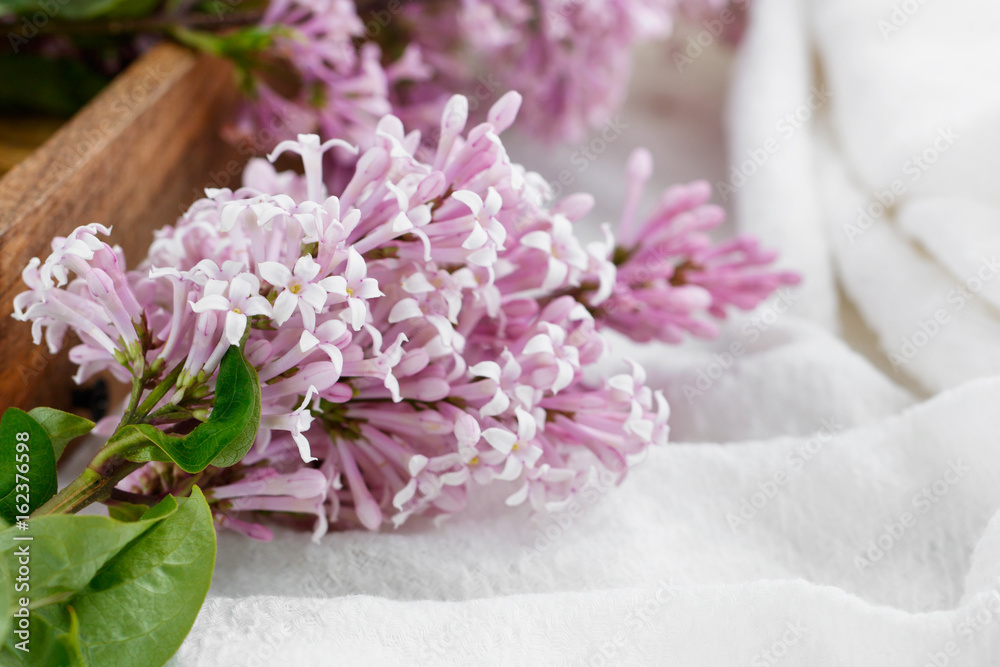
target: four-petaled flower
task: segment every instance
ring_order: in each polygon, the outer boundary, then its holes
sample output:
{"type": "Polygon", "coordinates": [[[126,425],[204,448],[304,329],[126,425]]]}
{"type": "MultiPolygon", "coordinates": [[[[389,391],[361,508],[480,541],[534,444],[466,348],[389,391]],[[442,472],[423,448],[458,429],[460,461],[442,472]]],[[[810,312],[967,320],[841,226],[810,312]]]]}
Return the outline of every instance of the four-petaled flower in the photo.
{"type": "Polygon", "coordinates": [[[460,190],[453,193],[452,197],[466,205],[472,212],[474,220],[471,232],[462,244],[463,248],[475,251],[469,257],[470,263],[487,265],[491,263],[491,259],[496,257],[496,251],[503,250],[506,237],[506,231],[504,227],[496,218],[503,204],[500,194],[491,186],[488,191],[485,201],[477,194],[469,190],[460,190]]]}
{"type": "Polygon", "coordinates": [[[234,277],[230,283],[219,280],[210,280],[206,283],[203,297],[196,302],[191,302],[192,311],[202,313],[210,310],[226,312],[225,325],[225,337],[231,345],[239,345],[247,326],[248,317],[259,315],[272,316],[272,306],[259,292],[260,287],[259,280],[252,274],[244,273],[234,277]]]}
{"type": "Polygon", "coordinates": [[[533,231],[526,234],[519,240],[522,245],[540,250],[548,255],[548,266],[542,289],[553,289],[568,282],[575,282],[575,276],[571,274],[571,269],[576,269],[578,273],[588,269],[589,259],[588,255],[573,232],[572,224],[565,216],[555,215],[552,219],[551,233],[543,231],[533,231]]]}
{"type": "Polygon", "coordinates": [[[297,260],[292,271],[282,263],[271,261],[262,262],[257,266],[261,276],[272,285],[283,289],[274,301],[273,310],[273,318],[278,325],[282,325],[290,318],[297,308],[301,314],[304,328],[309,331],[314,331],[316,324],[316,315],[323,307],[327,298],[326,290],[319,284],[312,282],[320,272],[320,265],[309,255],[304,255],[297,260]]]}
{"type": "Polygon", "coordinates": [[[345,320],[350,323],[355,331],[359,331],[367,319],[367,309],[366,300],[378,297],[383,295],[379,289],[377,280],[373,278],[367,278],[367,267],[364,258],[351,246],[348,250],[347,264],[343,275],[331,276],[320,281],[320,286],[329,293],[334,302],[341,301],[346,301],[347,309],[342,316],[345,320]]]}

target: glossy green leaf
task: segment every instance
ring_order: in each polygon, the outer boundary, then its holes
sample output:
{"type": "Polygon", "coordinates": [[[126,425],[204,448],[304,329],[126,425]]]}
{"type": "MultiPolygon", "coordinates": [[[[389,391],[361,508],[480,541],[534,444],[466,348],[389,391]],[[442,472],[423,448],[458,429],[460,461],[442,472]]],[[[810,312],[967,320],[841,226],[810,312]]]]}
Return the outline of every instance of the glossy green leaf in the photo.
{"type": "Polygon", "coordinates": [[[76,415],[51,408],[39,407],[31,410],[27,413],[42,426],[49,436],[56,461],[60,458],[68,443],[76,438],[87,434],[95,427],[95,423],[90,420],[76,415]]]}
{"type": "MultiPolygon", "coordinates": [[[[27,594],[34,609],[30,617],[29,653],[13,648],[19,639],[11,635],[4,634],[7,639],[1,655],[0,664],[37,665],[56,665],[71,664],[58,637],[71,630],[69,612],[62,607],[78,592],[86,587],[98,571],[133,541],[162,520],[162,516],[143,523],[123,524],[101,516],[48,515],[30,519],[27,532],[13,527],[0,533],[0,556],[8,568],[16,572],[18,550],[27,547],[30,551],[30,590],[15,593],[19,597],[27,594]],[[44,609],[49,606],[59,608],[47,614],[44,609]],[[65,630],[54,621],[65,620],[65,630]],[[31,541],[14,539],[31,536],[31,541]]],[[[170,504],[176,510],[176,503],[172,498],[170,504]]]]}
{"type": "Polygon", "coordinates": [[[54,495],[57,489],[55,455],[48,435],[45,429],[27,413],[17,408],[9,408],[0,419],[0,516],[12,523],[18,515],[27,515],[54,495]]]}
{"type": "Polygon", "coordinates": [[[72,595],[87,585],[100,569],[132,542],[176,510],[177,502],[170,496],[156,506],[161,513],[142,521],[125,523],[104,516],[59,514],[41,516],[30,519],[27,532],[12,527],[0,534],[0,555],[12,552],[26,543],[13,538],[20,536],[30,536],[32,600],[72,595]]]}
{"type": "MultiPolygon", "coordinates": [[[[31,521],[32,613],[32,654],[21,654],[13,649],[14,636],[7,636],[0,658],[13,659],[24,665],[78,664],[113,667],[139,665],[161,666],[175,653],[192,626],[209,588],[215,557],[215,534],[211,514],[202,492],[195,486],[189,499],[165,499],[136,522],[124,523],[107,517],[68,515],[43,516],[31,521]]],[[[14,527],[0,534],[0,553],[9,566],[14,549],[14,527]]]]}
{"type": "MultiPolygon", "coordinates": [[[[260,423],[261,405],[261,391],[256,371],[245,359],[241,350],[232,345],[222,358],[217,380],[215,402],[210,417],[185,436],[168,435],[150,425],[127,426],[121,431],[127,436],[129,432],[138,432],[186,472],[195,474],[208,466],[227,467],[240,461],[253,444],[260,423]]],[[[148,448],[129,459],[136,461],[163,460],[155,452],[148,448]]]]}
{"type": "Polygon", "coordinates": [[[143,536],[139,542],[126,550],[108,566],[102,569],[86,589],[72,600],[80,616],[81,628],[80,634],[85,656],[91,665],[162,665],[175,653],[192,626],[208,591],[214,567],[216,547],[214,526],[209,508],[200,490],[195,487],[190,498],[182,499],[178,509],[143,536]],[[122,614],[125,609],[137,610],[131,614],[122,614]]]}

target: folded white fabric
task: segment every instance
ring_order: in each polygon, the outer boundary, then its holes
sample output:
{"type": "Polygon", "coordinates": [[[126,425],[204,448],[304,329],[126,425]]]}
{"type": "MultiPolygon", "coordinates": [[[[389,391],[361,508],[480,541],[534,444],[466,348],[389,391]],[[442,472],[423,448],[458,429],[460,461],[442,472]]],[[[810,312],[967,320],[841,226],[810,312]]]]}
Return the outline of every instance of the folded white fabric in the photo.
{"type": "Polygon", "coordinates": [[[996,49],[1000,4],[987,0],[956,0],[946,3],[921,0],[760,0],[755,10],[729,107],[733,141],[730,159],[739,174],[751,172],[735,195],[741,228],[763,234],[781,247],[788,263],[806,274],[801,314],[835,329],[836,286],[830,270],[831,260],[845,292],[864,318],[896,372],[914,377],[931,393],[973,378],[1000,373],[1000,356],[992,352],[1000,330],[1000,195],[995,183],[995,161],[1000,148],[1000,88],[992,84],[1000,78],[1000,51],[996,49]],[[765,145],[776,146],[757,166],[753,159],[765,145]]]}
{"type": "MultiPolygon", "coordinates": [[[[267,545],[223,533],[212,593],[174,665],[510,665],[984,666],[1000,664],[1000,352],[1000,191],[994,188],[992,162],[1000,151],[1000,5],[991,0],[757,0],[734,78],[730,108],[731,170],[719,184],[743,227],[782,250],[784,264],[806,274],[801,290],[774,297],[753,316],[734,320],[715,343],[672,348],[615,342],[615,356],[637,358],[671,401],[674,445],[654,450],[619,488],[597,484],[564,514],[530,518],[525,508],[505,508],[500,487],[476,499],[469,513],[441,526],[419,520],[394,533],[334,533],[315,546],[306,535],[283,533],[267,545]],[[837,337],[865,340],[864,328],[874,333],[874,364],[837,337]],[[846,324],[840,290],[860,313],[860,324],[846,324]]],[[[631,147],[623,139],[578,183],[613,171],[631,147]]],[[[630,138],[642,140],[643,116],[636,114],[630,138]]]]}
{"type": "Polygon", "coordinates": [[[813,435],[725,445],[677,445],[653,451],[623,485],[610,492],[597,484],[576,509],[531,524],[522,512],[497,510],[484,500],[470,515],[436,529],[423,523],[398,534],[337,533],[315,546],[304,535],[282,534],[273,544],[248,543],[242,538],[223,535],[213,594],[177,659],[184,665],[252,664],[255,655],[268,664],[291,660],[290,664],[607,664],[773,665],[928,665],[940,653],[952,664],[989,665],[986,656],[1000,648],[1000,521],[987,527],[1000,503],[1000,453],[994,439],[1000,428],[1000,380],[984,380],[956,389],[880,423],[849,430],[835,411],[820,420],[813,435]]]}

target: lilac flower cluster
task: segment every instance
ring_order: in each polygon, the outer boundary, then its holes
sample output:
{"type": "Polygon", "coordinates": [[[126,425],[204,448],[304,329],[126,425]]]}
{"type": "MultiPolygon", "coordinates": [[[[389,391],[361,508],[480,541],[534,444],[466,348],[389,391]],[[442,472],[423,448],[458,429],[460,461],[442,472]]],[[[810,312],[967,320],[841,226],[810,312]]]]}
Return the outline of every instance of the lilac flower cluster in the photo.
{"type": "MultiPolygon", "coordinates": [[[[622,103],[630,71],[632,49],[641,42],[669,37],[676,17],[717,13],[726,3],[721,0],[451,0],[413,3],[356,3],[349,0],[271,0],[261,26],[275,31],[270,56],[287,61],[299,80],[292,89],[278,92],[276,84],[263,74],[252,75],[252,96],[229,132],[238,137],[271,136],[288,139],[303,131],[342,137],[364,148],[378,119],[389,111],[430,138],[444,103],[455,92],[468,94],[477,108],[481,99],[494,99],[515,87],[525,95],[525,127],[548,139],[575,139],[606,121],[622,103]]],[[[288,85],[288,76],[278,82],[288,85]]]]}
{"type": "Polygon", "coordinates": [[[653,212],[640,224],[635,224],[638,201],[651,174],[652,158],[646,150],[638,149],[630,158],[627,171],[628,195],[618,238],[621,249],[615,259],[617,274],[614,290],[601,306],[602,322],[638,341],[661,340],[670,343],[680,343],[685,334],[706,338],[716,337],[718,330],[711,318],[723,319],[729,307],[750,311],[778,288],[797,284],[801,278],[795,272],[775,271],[766,268],[778,257],[775,251],[762,249],[757,238],[741,235],[716,245],[708,233],[724,222],[725,214],[721,208],[707,203],[711,195],[711,184],[701,181],[672,187],[663,193],[653,212]]]}
{"type": "Polygon", "coordinates": [[[501,89],[517,88],[524,95],[526,128],[548,139],[580,139],[589,129],[604,124],[623,103],[631,68],[632,51],[640,43],[668,38],[678,17],[693,17],[722,9],[720,0],[466,0],[452,11],[433,12],[420,5],[411,5],[407,16],[414,26],[411,35],[434,65],[437,76],[431,83],[443,81],[450,90],[469,90],[469,81],[478,84],[495,78],[501,89]]]}
{"type": "MultiPolygon", "coordinates": [[[[77,382],[107,370],[120,379],[157,378],[181,369],[151,415],[166,430],[182,418],[204,420],[210,413],[215,371],[229,346],[242,344],[263,388],[261,425],[254,447],[238,465],[187,475],[171,464],[149,463],[122,482],[125,490],[154,496],[199,485],[206,492],[218,524],[263,540],[271,537],[263,517],[311,527],[317,537],[331,526],[376,528],[420,514],[443,516],[463,510],[472,483],[513,482],[508,504],[528,503],[538,510],[558,508],[604,469],[621,478],[649,445],[666,442],[668,407],[662,395],[646,386],[641,366],[604,378],[595,366],[608,349],[599,327],[606,324],[643,338],[675,339],[682,330],[708,334],[693,318],[720,315],[727,306],[750,307],[788,276],[757,271],[770,258],[745,240],[713,248],[702,232],[722,218],[718,209],[704,204],[708,191],[698,184],[669,191],[640,233],[654,240],[649,249],[616,247],[613,238],[584,246],[572,229],[594,204],[588,195],[572,195],[549,206],[545,180],[511,161],[498,135],[512,125],[522,99],[508,92],[489,111],[487,120],[467,130],[467,98],[455,95],[445,107],[436,148],[430,150],[393,115],[382,117],[366,151],[336,138],[323,143],[313,134],[279,144],[269,158],[288,152],[300,155],[305,173],[278,172],[265,160],[250,161],[240,189],[211,189],[176,224],[159,230],[142,265],[127,271],[121,251],[102,240],[111,230],[92,223],[54,241],[52,254],[43,262],[34,258],[22,275],[30,290],[16,297],[14,317],[32,322],[35,338],[57,352],[69,330],[81,340],[69,353],[79,368],[77,382]],[[349,178],[338,184],[324,177],[324,154],[330,150],[357,156],[349,178]],[[638,281],[649,251],[666,253],[650,275],[638,281]]],[[[641,154],[631,162],[634,200],[648,171],[649,158],[641,154]]],[[[631,235],[631,199],[625,217],[626,240],[631,235]]]]}
{"type": "Polygon", "coordinates": [[[262,19],[261,28],[272,31],[275,38],[268,56],[288,63],[298,80],[288,89],[288,77],[263,76],[259,72],[253,77],[251,96],[227,131],[233,137],[252,137],[260,130],[267,129],[265,136],[291,139],[300,133],[319,132],[326,136],[337,136],[356,143],[365,141],[380,118],[391,111],[388,96],[393,77],[382,65],[381,51],[378,45],[367,41],[355,46],[364,37],[364,27],[352,0],[270,0],[262,19]]]}

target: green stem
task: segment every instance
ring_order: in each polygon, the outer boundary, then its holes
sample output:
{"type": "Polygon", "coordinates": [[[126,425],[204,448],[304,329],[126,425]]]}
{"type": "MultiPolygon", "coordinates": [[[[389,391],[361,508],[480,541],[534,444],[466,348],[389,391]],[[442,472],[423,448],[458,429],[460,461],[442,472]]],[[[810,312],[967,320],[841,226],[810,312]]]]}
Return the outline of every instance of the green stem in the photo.
{"type": "Polygon", "coordinates": [[[47,502],[32,513],[32,517],[54,514],[74,514],[91,504],[105,499],[109,497],[113,488],[126,476],[144,464],[121,460],[110,472],[107,477],[89,467],[75,480],[54,496],[47,502]]]}
{"type": "Polygon", "coordinates": [[[102,476],[88,467],[80,476],[32,513],[32,517],[54,514],[74,513],[88,504],[87,499],[98,492],[105,479],[102,476]]]}
{"type": "Polygon", "coordinates": [[[31,514],[35,517],[51,514],[64,514],[75,513],[87,506],[110,497],[112,489],[126,476],[143,465],[143,463],[128,461],[124,456],[147,442],[144,437],[133,431],[121,437],[114,436],[97,454],[81,475],[31,514]]]}
{"type": "Polygon", "coordinates": [[[168,405],[163,409],[155,411],[146,417],[145,423],[156,426],[160,426],[165,424],[174,425],[192,418],[193,416],[190,410],[177,408],[168,405]]]}
{"type": "Polygon", "coordinates": [[[172,490],[170,493],[176,497],[185,497],[189,495],[193,487],[200,482],[206,471],[202,471],[193,475],[189,478],[183,481],[177,488],[172,490]]]}
{"type": "Polygon", "coordinates": [[[136,408],[135,415],[140,419],[145,418],[148,414],[175,384],[185,362],[181,361],[169,373],[151,392],[147,398],[136,408]]]}
{"type": "Polygon", "coordinates": [[[140,402],[146,383],[152,379],[144,372],[141,377],[134,378],[128,407],[115,433],[94,457],[80,476],[60,491],[34,512],[31,516],[40,516],[50,514],[76,513],[90,504],[108,499],[118,482],[135,470],[141,467],[144,463],[128,461],[128,456],[149,443],[135,428],[122,432],[122,427],[145,421],[148,414],[175,384],[185,363],[181,361],[154,387],[145,400],[140,402]]]}
{"type": "Polygon", "coordinates": [[[144,377],[133,377],[132,382],[132,387],[128,406],[122,419],[121,424],[125,424],[132,423],[138,403],[144,387],[145,381],[144,377]]]}

